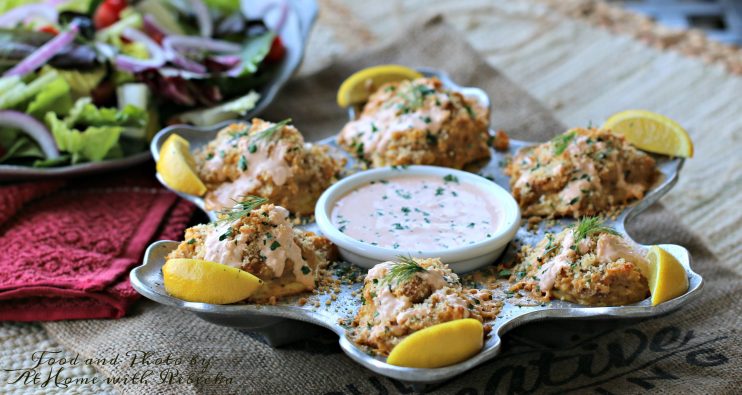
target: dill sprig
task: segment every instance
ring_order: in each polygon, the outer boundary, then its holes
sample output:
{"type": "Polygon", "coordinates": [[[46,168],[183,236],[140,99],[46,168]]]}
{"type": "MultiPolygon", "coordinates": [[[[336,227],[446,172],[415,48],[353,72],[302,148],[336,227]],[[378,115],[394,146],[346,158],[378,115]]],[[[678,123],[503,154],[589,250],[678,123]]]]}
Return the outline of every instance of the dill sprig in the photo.
{"type": "Polygon", "coordinates": [[[406,257],[401,255],[397,257],[398,261],[390,268],[382,280],[382,283],[391,285],[392,283],[401,284],[408,281],[417,273],[422,272],[426,272],[427,270],[421,266],[409,256],[406,257]]]}
{"type": "Polygon", "coordinates": [[[253,134],[251,138],[255,140],[272,140],[277,131],[281,130],[285,126],[292,122],[292,118],[288,118],[275,124],[259,132],[253,134]]]}
{"type": "Polygon", "coordinates": [[[583,239],[593,234],[600,233],[605,233],[620,236],[618,232],[612,228],[604,225],[604,221],[599,217],[583,217],[574,227],[575,240],[578,241],[583,239]]]}
{"type": "Polygon", "coordinates": [[[553,145],[555,155],[559,155],[563,153],[576,134],[573,130],[572,132],[568,132],[554,137],[551,141],[553,145]]]}
{"type": "Polygon", "coordinates": [[[235,201],[235,205],[231,208],[218,211],[219,218],[216,222],[217,224],[230,223],[248,214],[253,210],[268,202],[268,199],[256,196],[248,195],[249,196],[244,196],[242,201],[235,201]]]}

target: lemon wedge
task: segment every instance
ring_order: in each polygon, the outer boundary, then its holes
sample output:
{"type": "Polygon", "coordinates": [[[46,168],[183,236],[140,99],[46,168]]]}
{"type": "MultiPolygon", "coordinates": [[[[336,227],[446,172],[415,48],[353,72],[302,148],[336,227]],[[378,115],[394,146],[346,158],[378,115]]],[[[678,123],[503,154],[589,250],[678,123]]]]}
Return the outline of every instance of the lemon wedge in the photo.
{"type": "Polygon", "coordinates": [[[167,293],[175,297],[186,301],[216,304],[226,304],[238,302],[246,299],[262,286],[263,281],[250,273],[237,268],[209,261],[194,259],[178,258],[168,260],[162,268],[165,289],[167,293]]]}
{"type": "Polygon", "coordinates": [[[384,83],[421,78],[422,74],[413,69],[399,65],[379,65],[361,70],[353,74],[342,83],[337,94],[337,102],[339,106],[344,108],[349,106],[366,102],[369,96],[384,83]]]}
{"type": "Polygon", "coordinates": [[[677,157],[693,157],[693,144],[686,130],[676,122],[662,115],[644,110],[628,110],[612,115],[604,124],[602,128],[624,136],[629,142],[638,148],[647,151],[677,157]]]}
{"type": "Polygon", "coordinates": [[[195,162],[190,152],[190,145],[188,141],[176,134],[171,134],[162,145],[156,167],[157,171],[168,186],[177,191],[192,195],[200,196],[206,193],[207,189],[196,173],[195,168],[195,162]]]}
{"type": "Polygon", "coordinates": [[[648,252],[647,257],[649,264],[649,275],[648,280],[651,297],[651,303],[654,306],[672,299],[685,293],[689,286],[687,274],[684,268],[674,256],[658,246],[652,246],[648,252]]]}
{"type": "Polygon", "coordinates": [[[483,325],[478,320],[467,318],[434,325],[411,334],[393,348],[387,359],[387,363],[398,366],[421,368],[436,368],[451,365],[466,360],[479,352],[483,346],[483,325]]]}

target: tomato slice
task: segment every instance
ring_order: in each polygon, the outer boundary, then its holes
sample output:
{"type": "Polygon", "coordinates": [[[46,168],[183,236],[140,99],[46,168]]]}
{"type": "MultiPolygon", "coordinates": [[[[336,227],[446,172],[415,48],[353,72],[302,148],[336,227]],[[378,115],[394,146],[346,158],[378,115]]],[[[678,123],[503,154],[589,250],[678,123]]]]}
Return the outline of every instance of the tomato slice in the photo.
{"type": "Polygon", "coordinates": [[[106,0],[99,5],[94,14],[93,21],[96,29],[102,29],[113,24],[119,20],[121,11],[127,7],[127,0],[106,0]]]}
{"type": "Polygon", "coordinates": [[[59,32],[56,28],[50,25],[47,25],[40,28],[39,31],[48,33],[53,35],[57,35],[59,32]]]}
{"type": "Polygon", "coordinates": [[[273,41],[270,49],[268,54],[266,55],[265,60],[268,63],[275,63],[281,60],[285,55],[286,50],[279,36],[276,36],[273,41]]]}

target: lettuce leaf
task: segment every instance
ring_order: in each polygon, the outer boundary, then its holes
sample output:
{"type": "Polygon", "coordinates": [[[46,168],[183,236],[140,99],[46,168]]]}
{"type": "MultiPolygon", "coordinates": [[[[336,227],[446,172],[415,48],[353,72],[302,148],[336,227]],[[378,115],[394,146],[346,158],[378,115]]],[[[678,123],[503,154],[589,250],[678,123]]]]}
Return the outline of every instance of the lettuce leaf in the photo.
{"type": "Polygon", "coordinates": [[[86,160],[93,161],[101,161],[117,143],[122,130],[122,126],[87,127],[83,132],[69,127],[65,121],[60,120],[54,113],[50,112],[45,115],[45,120],[51,131],[60,150],[70,154],[72,165],[86,160]]]}
{"type": "Polygon", "coordinates": [[[98,127],[109,126],[132,127],[144,127],[147,123],[148,113],[144,110],[132,105],[127,105],[121,110],[114,108],[99,108],[95,106],[90,98],[82,98],[77,100],[64,121],[67,127],[81,127],[89,126],[98,127]]]}
{"type": "Polygon", "coordinates": [[[72,102],[70,94],[70,87],[63,78],[57,78],[52,82],[43,90],[37,94],[26,109],[26,113],[38,119],[43,119],[44,115],[50,111],[62,116],[66,115],[72,107],[72,102]]]}
{"type": "Polygon", "coordinates": [[[244,45],[240,56],[242,61],[243,69],[240,76],[243,76],[255,73],[265,57],[268,55],[272,44],[275,37],[274,33],[269,31],[261,35],[248,38],[247,42],[244,45]]]}
{"type": "Polygon", "coordinates": [[[59,78],[59,74],[52,70],[51,72],[43,73],[37,77],[33,78],[28,84],[22,79],[15,76],[7,77],[0,78],[0,86],[2,86],[2,91],[0,91],[0,109],[15,109],[24,110],[27,103],[54,81],[59,78]]]}
{"type": "Polygon", "coordinates": [[[52,69],[62,77],[67,82],[74,97],[78,97],[89,96],[91,91],[96,88],[105,77],[106,75],[106,67],[98,67],[98,68],[87,71],[52,69]]]}
{"type": "Polygon", "coordinates": [[[261,96],[254,91],[250,91],[247,95],[243,96],[231,101],[214,107],[198,110],[191,111],[175,116],[178,122],[184,122],[193,124],[199,126],[206,126],[215,124],[219,122],[244,116],[248,111],[253,109],[261,96]]]}
{"type": "Polygon", "coordinates": [[[204,3],[210,8],[218,9],[220,11],[226,14],[236,13],[240,11],[240,0],[204,0],[204,3]]]}

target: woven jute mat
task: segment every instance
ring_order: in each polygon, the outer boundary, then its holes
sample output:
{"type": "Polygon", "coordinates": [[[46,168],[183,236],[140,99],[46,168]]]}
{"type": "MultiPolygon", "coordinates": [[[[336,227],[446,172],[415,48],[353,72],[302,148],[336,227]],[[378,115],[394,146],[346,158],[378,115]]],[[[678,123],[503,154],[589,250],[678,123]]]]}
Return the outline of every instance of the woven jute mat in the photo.
{"type": "MultiPolygon", "coordinates": [[[[644,320],[564,321],[538,323],[517,328],[505,336],[501,356],[434,389],[433,393],[451,393],[540,392],[643,393],[648,390],[658,393],[732,393],[740,387],[742,346],[738,342],[742,311],[740,276],[714,257],[707,248],[658,204],[628,225],[631,236],[642,244],[673,243],[687,247],[693,256],[693,267],[707,282],[700,299],[669,315],[644,320]]],[[[351,361],[339,349],[335,335],[325,334],[276,350],[254,337],[235,330],[206,323],[190,313],[142,301],[129,317],[115,321],[49,322],[43,325],[56,341],[94,364],[120,392],[135,394],[169,393],[260,394],[348,393],[411,393],[412,387],[374,374],[351,361]]],[[[393,43],[369,50],[290,83],[266,118],[277,119],[290,115],[310,140],[338,132],[346,114],[334,105],[335,88],[350,73],[367,65],[391,62],[433,67],[449,71],[456,82],[483,87],[493,98],[493,127],[505,129],[515,138],[541,141],[565,129],[544,107],[494,69],[490,68],[462,38],[438,17],[415,24],[393,43]]]]}

